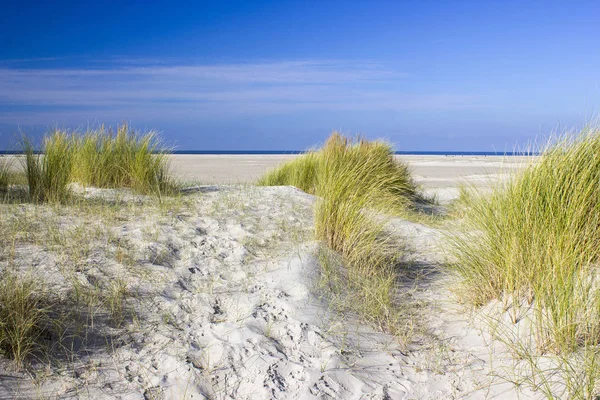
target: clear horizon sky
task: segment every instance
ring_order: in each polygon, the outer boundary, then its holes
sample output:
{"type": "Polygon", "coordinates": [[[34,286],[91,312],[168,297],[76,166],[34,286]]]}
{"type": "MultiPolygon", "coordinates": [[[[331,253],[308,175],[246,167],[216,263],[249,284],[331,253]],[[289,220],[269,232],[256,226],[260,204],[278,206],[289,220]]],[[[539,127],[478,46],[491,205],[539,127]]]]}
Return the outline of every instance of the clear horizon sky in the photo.
{"type": "Polygon", "coordinates": [[[36,136],[55,126],[75,129],[127,121],[139,130],[158,129],[166,142],[180,150],[302,150],[322,142],[332,130],[391,140],[399,151],[509,151],[558,130],[583,125],[600,112],[600,2],[562,1],[304,1],[147,1],[65,1],[13,2],[3,4],[0,23],[0,149],[14,149],[19,131],[36,136]]]}

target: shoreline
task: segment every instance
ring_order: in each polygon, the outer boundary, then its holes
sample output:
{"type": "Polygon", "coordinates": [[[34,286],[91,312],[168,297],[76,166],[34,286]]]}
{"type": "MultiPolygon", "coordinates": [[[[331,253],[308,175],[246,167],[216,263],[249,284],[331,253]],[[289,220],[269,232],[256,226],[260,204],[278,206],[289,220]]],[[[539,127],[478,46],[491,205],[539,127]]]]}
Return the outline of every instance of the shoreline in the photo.
{"type": "MultiPolygon", "coordinates": [[[[417,155],[395,155],[396,160],[406,162],[409,167],[413,178],[426,194],[435,196],[442,202],[448,202],[458,197],[460,186],[471,185],[478,187],[486,187],[492,182],[502,178],[507,172],[522,168],[537,159],[529,156],[465,156],[417,155]]],[[[189,182],[205,184],[250,184],[254,182],[269,170],[276,167],[282,163],[295,159],[299,155],[226,155],[220,154],[208,155],[176,154],[169,157],[173,175],[185,182],[189,182]]]]}

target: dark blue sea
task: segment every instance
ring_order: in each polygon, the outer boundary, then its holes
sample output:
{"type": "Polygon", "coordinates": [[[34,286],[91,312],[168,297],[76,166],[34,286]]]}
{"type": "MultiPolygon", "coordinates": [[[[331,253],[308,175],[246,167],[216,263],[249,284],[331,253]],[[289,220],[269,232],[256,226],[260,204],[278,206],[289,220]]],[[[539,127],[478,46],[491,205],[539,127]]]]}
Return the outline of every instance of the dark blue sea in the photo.
{"type": "MultiPolygon", "coordinates": [[[[535,155],[535,153],[527,152],[505,152],[483,151],[396,151],[395,154],[402,155],[436,155],[459,156],[520,156],[535,155]]],[[[233,150],[181,150],[179,151],[173,151],[174,154],[205,154],[242,155],[270,155],[293,154],[302,154],[307,151],[289,150],[269,150],[265,151],[233,150]]]]}
{"type": "MultiPolygon", "coordinates": [[[[537,155],[537,153],[525,152],[505,152],[483,151],[396,151],[395,154],[402,155],[429,155],[452,156],[530,156],[537,155]]],[[[307,151],[291,150],[178,150],[171,153],[176,154],[186,154],[209,155],[271,155],[296,154],[302,154],[307,151]]],[[[0,150],[0,155],[20,154],[24,153],[22,151],[0,150]]]]}

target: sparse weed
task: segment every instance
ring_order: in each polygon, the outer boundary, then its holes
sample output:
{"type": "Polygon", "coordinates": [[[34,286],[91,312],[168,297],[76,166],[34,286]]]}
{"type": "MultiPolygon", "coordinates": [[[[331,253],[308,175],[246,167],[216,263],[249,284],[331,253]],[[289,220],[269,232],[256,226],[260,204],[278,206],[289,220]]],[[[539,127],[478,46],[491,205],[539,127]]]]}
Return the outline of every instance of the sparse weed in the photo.
{"type": "Polygon", "coordinates": [[[10,183],[11,173],[11,161],[6,159],[5,157],[0,157],[0,192],[6,192],[10,183]]]}

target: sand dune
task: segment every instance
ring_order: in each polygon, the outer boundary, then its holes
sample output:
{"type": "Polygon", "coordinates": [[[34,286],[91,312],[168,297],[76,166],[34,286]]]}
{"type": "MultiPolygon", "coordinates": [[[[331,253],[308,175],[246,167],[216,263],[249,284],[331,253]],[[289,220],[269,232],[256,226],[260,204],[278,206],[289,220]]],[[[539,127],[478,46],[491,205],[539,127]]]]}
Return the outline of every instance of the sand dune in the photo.
{"type": "MultiPolygon", "coordinates": [[[[79,189],[89,199],[105,199],[118,208],[110,219],[52,208],[15,210],[4,204],[3,219],[11,212],[24,219],[27,212],[57,228],[66,237],[79,226],[93,232],[97,222],[99,234],[86,239],[89,247],[76,266],[69,265],[70,256],[43,242],[21,245],[13,259],[23,271],[30,270],[45,281],[58,296],[69,297],[64,287],[66,277],[75,278],[85,288],[95,287],[105,290],[118,281],[126,288],[123,308],[124,323],[116,325],[105,322],[100,312],[85,344],[63,352],[64,357],[49,361],[39,360],[30,371],[15,371],[6,363],[0,385],[0,398],[178,399],[182,398],[237,399],[492,399],[535,398],[532,393],[514,387],[496,376],[511,365],[511,358],[489,340],[474,316],[457,304],[451,292],[454,279],[441,268],[447,257],[444,251],[445,230],[393,217],[386,226],[390,235],[405,242],[413,251],[399,295],[408,303],[407,321],[420,329],[408,344],[364,324],[351,315],[334,313],[317,284],[320,270],[315,254],[318,244],[312,241],[314,198],[292,187],[257,187],[246,185],[192,186],[178,203],[163,205],[142,196],[132,198],[109,190],[79,189]]],[[[465,169],[479,180],[484,160],[420,158],[411,166],[425,188],[452,201],[465,169]],[[444,171],[433,186],[436,171],[444,171]]],[[[228,172],[219,166],[206,170],[218,156],[175,157],[175,167],[196,180],[227,173],[230,180],[248,180],[272,164],[234,157],[224,158],[222,166],[231,165],[228,172]]],[[[505,166],[498,160],[492,160],[495,172],[505,166]]]]}

